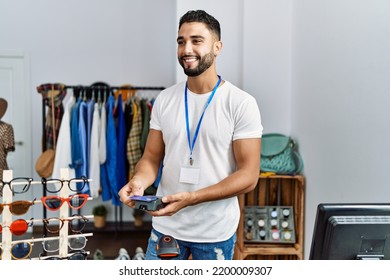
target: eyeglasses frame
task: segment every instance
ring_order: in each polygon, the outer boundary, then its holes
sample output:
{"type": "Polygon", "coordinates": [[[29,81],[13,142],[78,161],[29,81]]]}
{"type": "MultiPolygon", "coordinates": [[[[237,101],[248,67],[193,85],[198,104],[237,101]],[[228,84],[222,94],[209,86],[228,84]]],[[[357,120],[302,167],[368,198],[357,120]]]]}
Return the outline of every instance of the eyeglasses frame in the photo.
{"type": "Polygon", "coordinates": [[[54,217],[41,219],[47,231],[51,233],[59,233],[63,227],[65,223],[66,221],[67,223],[68,221],[70,230],[74,233],[81,233],[81,232],[85,227],[86,223],[90,220],[84,216],[78,214],[74,214],[70,217],[68,218],[60,218],[54,217]],[[74,230],[71,222],[74,220],[83,220],[84,222],[84,224],[81,229],[78,230],[74,230]],[[61,222],[60,223],[59,229],[54,231],[49,228],[48,225],[50,222],[50,220],[61,222]]]}
{"type": "Polygon", "coordinates": [[[31,185],[32,181],[33,183],[33,178],[25,177],[16,177],[11,180],[7,182],[2,180],[0,180],[1,185],[0,186],[0,193],[2,193],[5,185],[8,185],[10,189],[13,194],[19,194],[26,193],[29,189],[31,185]],[[18,180],[22,180],[22,179],[27,181],[25,182],[29,183],[24,187],[22,191],[18,191],[16,192],[11,186],[13,182],[18,180]]]}
{"type": "Polygon", "coordinates": [[[56,211],[60,209],[65,202],[67,202],[68,206],[73,209],[76,210],[80,209],[86,204],[89,197],[89,195],[87,194],[75,194],[65,198],[57,196],[47,196],[41,197],[41,200],[43,204],[46,208],[47,209],[51,211],[56,211]],[[54,209],[49,207],[45,201],[49,199],[57,199],[61,201],[61,202],[60,206],[54,209]],[[85,199],[83,202],[80,206],[75,207],[71,205],[71,201],[74,197],[78,197],[77,196],[81,197],[85,199]]]}
{"type": "MultiPolygon", "coordinates": [[[[67,241],[68,241],[67,244],[70,249],[75,251],[79,251],[84,249],[86,247],[88,239],[84,235],[81,235],[77,236],[68,236],[67,241]],[[81,237],[83,238],[85,242],[82,248],[76,249],[72,248],[71,246],[70,239],[80,238],[81,237]]],[[[60,241],[57,239],[54,239],[48,238],[46,241],[45,237],[43,237],[42,242],[42,246],[43,250],[47,253],[51,253],[59,251],[60,247],[60,243],[59,241],[58,248],[55,250],[47,250],[45,247],[45,242],[54,241],[52,240],[56,240],[60,241]]]]}
{"type": "Polygon", "coordinates": [[[88,179],[84,176],[79,177],[81,178],[73,178],[68,180],[62,179],[50,178],[48,179],[43,177],[42,179],[41,177],[41,182],[43,186],[48,193],[56,193],[60,192],[63,187],[64,183],[67,183],[69,190],[78,192],[82,190],[85,186],[88,181],[88,179]],[[61,187],[56,191],[50,191],[47,187],[47,183],[51,181],[61,183],[61,187]],[[83,184],[82,188],[74,190],[75,189],[70,188],[70,182],[72,181],[78,181],[75,183],[83,183],[83,184]]]}

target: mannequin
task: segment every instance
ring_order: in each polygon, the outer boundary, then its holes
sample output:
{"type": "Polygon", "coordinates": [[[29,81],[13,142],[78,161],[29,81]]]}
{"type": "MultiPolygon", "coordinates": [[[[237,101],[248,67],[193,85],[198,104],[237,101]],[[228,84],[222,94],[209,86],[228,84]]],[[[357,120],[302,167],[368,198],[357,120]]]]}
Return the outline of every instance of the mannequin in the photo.
{"type": "Polygon", "coordinates": [[[14,151],[15,149],[15,144],[14,133],[12,125],[2,121],[2,119],[7,110],[8,103],[7,102],[4,98],[0,98],[0,180],[4,179],[3,178],[3,170],[8,170],[7,157],[8,152],[14,151]]]}

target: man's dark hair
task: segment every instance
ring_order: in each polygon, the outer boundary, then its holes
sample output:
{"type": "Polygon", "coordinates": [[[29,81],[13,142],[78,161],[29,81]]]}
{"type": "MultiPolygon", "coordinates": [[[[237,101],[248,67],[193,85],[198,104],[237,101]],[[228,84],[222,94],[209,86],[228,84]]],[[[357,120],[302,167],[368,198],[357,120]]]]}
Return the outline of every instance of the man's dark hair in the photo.
{"type": "Polygon", "coordinates": [[[221,38],[221,31],[219,22],[212,16],[207,13],[203,10],[190,10],[180,18],[179,25],[179,30],[183,23],[198,22],[200,22],[206,24],[207,28],[216,35],[219,41],[221,38]]]}

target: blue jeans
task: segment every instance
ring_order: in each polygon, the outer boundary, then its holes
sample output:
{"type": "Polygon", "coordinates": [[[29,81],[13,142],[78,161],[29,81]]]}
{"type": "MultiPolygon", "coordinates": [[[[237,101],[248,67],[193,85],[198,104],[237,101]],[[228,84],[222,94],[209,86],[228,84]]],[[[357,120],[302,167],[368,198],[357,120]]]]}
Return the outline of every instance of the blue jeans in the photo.
{"type": "MultiPolygon", "coordinates": [[[[235,234],[226,241],[218,242],[202,243],[190,242],[179,240],[175,240],[178,242],[180,249],[180,255],[172,259],[175,260],[187,260],[191,254],[193,260],[232,260],[233,258],[235,242],[236,242],[236,234],[235,234]]],[[[153,228],[148,242],[148,246],[146,254],[146,260],[161,260],[157,255],[156,246],[160,237],[164,235],[153,228]]]]}

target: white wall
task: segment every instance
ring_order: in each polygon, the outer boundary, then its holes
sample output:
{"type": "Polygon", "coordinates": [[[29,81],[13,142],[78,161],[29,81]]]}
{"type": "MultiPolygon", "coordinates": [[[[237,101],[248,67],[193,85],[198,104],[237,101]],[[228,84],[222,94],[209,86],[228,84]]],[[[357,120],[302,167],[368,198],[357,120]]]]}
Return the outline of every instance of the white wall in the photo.
{"type": "Polygon", "coordinates": [[[290,103],[291,95],[291,13],[292,0],[286,0],[272,1],[266,0],[245,0],[243,12],[243,66],[242,70],[243,82],[243,88],[256,97],[259,106],[261,111],[264,133],[277,132],[289,134],[291,122],[291,107],[290,103]]]}
{"type": "Polygon", "coordinates": [[[298,138],[305,163],[305,172],[307,180],[305,224],[306,222],[305,255],[308,256],[317,204],[323,202],[389,202],[390,194],[390,179],[387,173],[390,167],[388,160],[390,156],[390,93],[390,2],[385,0],[366,1],[344,0],[318,1],[293,1],[292,64],[292,111],[291,132],[298,138]]]}
{"type": "Polygon", "coordinates": [[[343,0],[323,1],[288,0],[284,1],[266,1],[246,0],[244,6],[243,87],[256,96],[261,110],[265,132],[278,131],[288,133],[297,138],[305,163],[304,175],[306,179],[305,240],[305,258],[308,258],[317,205],[322,202],[389,202],[389,178],[385,175],[389,166],[387,162],[390,150],[386,148],[390,140],[389,122],[390,88],[389,78],[390,74],[390,2],[384,0],[370,1],[343,0]]]}
{"type": "MultiPolygon", "coordinates": [[[[30,87],[32,115],[32,152],[31,175],[38,179],[37,175],[33,169],[35,162],[41,151],[42,119],[42,99],[36,90],[37,86],[44,83],[54,83],[58,82],[70,85],[89,85],[97,81],[103,81],[111,85],[132,84],[136,86],[169,86],[174,83],[175,77],[174,73],[176,61],[171,50],[176,48],[176,35],[172,32],[175,24],[175,0],[164,1],[148,0],[139,1],[117,0],[110,1],[100,0],[61,0],[57,1],[45,0],[0,0],[0,50],[17,50],[28,54],[31,60],[31,83],[30,87]]],[[[34,207],[34,217],[41,215],[40,207],[34,207]]],[[[33,197],[39,197],[43,192],[37,192],[33,197]]]]}

